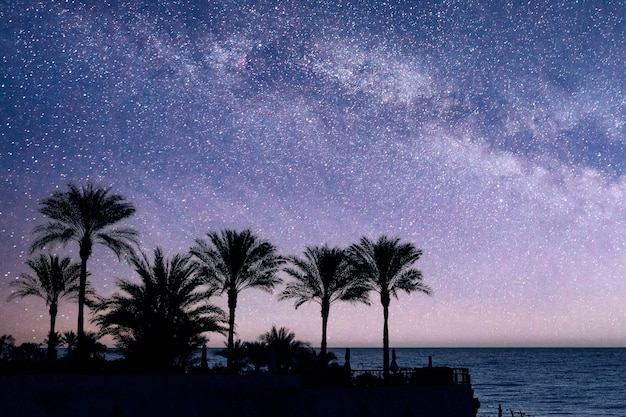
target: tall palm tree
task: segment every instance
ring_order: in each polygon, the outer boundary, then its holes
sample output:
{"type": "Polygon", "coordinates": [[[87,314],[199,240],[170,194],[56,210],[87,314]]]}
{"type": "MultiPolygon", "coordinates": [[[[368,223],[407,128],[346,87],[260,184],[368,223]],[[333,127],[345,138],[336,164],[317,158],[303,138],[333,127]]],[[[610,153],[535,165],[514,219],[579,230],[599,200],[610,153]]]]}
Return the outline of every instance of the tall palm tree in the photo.
{"type": "Polygon", "coordinates": [[[140,365],[149,365],[163,369],[175,366],[185,366],[193,350],[201,346],[205,340],[201,333],[210,332],[224,332],[225,314],[220,308],[206,302],[216,289],[206,287],[205,281],[198,275],[198,268],[189,255],[176,254],[169,260],[165,259],[161,250],[157,248],[154,252],[154,260],[152,265],[145,254],[131,258],[131,262],[140,278],[142,283],[135,283],[128,280],[119,280],[117,284],[124,293],[116,293],[97,304],[95,322],[101,326],[101,333],[111,334],[129,359],[140,365]]]}
{"type": "Polygon", "coordinates": [[[9,300],[31,296],[39,297],[45,301],[50,317],[50,325],[47,340],[47,359],[56,359],[57,334],[55,330],[56,319],[59,303],[65,299],[75,299],[79,292],[80,264],[72,262],[69,256],[61,259],[57,256],[50,254],[46,255],[40,254],[38,258],[28,259],[26,263],[33,273],[21,273],[18,279],[9,284],[16,290],[9,296],[9,300]]]}
{"type": "Polygon", "coordinates": [[[34,229],[35,239],[31,246],[31,253],[53,243],[60,243],[64,245],[71,241],[78,243],[80,259],[80,277],[78,299],[78,318],[77,329],[78,351],[81,347],[81,342],[84,337],[84,307],[86,300],[87,276],[87,262],[91,255],[94,244],[101,244],[112,250],[120,260],[123,255],[133,255],[134,247],[138,245],[138,233],[134,229],[127,227],[114,227],[113,225],[135,213],[135,207],[119,194],[110,194],[110,188],[99,188],[90,183],[82,187],[69,183],[67,191],[57,191],[50,197],[41,201],[39,211],[50,220],[34,229]]]}
{"type": "Polygon", "coordinates": [[[383,234],[375,243],[363,236],[358,244],[351,245],[349,249],[349,258],[356,272],[366,279],[373,290],[379,293],[384,316],[383,337],[383,374],[386,379],[389,375],[389,332],[388,328],[389,308],[391,296],[398,298],[398,292],[403,290],[407,293],[416,292],[431,294],[432,290],[423,283],[422,272],[412,266],[422,256],[422,251],[410,243],[401,243],[399,238],[389,238],[383,234]]]}
{"type": "Polygon", "coordinates": [[[359,275],[351,273],[351,269],[345,251],[339,248],[330,248],[326,246],[320,247],[307,247],[302,258],[290,256],[289,260],[294,267],[285,268],[285,272],[295,280],[288,283],[278,298],[282,300],[289,299],[295,299],[295,309],[308,302],[314,302],[320,305],[322,321],[322,335],[320,355],[322,365],[326,364],[327,346],[327,329],[330,306],[338,301],[361,302],[369,304],[368,297],[369,287],[359,275]]]}
{"type": "Polygon", "coordinates": [[[286,261],[276,253],[276,248],[270,243],[257,237],[249,230],[238,232],[233,230],[225,229],[219,233],[215,232],[207,233],[208,240],[196,239],[196,246],[191,248],[191,252],[200,262],[203,268],[203,273],[207,282],[220,288],[221,292],[227,294],[229,314],[228,343],[227,347],[229,354],[227,361],[227,368],[232,371],[234,364],[233,358],[235,321],[235,313],[237,305],[237,299],[240,292],[247,288],[257,288],[269,291],[282,281],[276,275],[281,265],[286,261]]]}

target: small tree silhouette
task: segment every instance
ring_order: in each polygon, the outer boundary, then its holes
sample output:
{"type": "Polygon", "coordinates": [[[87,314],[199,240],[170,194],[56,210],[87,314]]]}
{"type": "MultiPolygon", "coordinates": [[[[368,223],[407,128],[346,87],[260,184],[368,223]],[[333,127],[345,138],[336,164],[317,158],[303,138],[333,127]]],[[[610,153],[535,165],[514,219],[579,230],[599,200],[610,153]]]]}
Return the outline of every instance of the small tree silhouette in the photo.
{"type": "Polygon", "coordinates": [[[259,373],[263,367],[268,365],[269,356],[268,347],[264,342],[260,341],[255,341],[251,342],[246,342],[244,345],[245,356],[247,363],[253,367],[255,373],[259,373]]]}
{"type": "Polygon", "coordinates": [[[71,356],[75,349],[77,345],[77,336],[75,332],[71,331],[66,331],[62,333],[61,338],[62,343],[66,346],[67,352],[67,356],[71,356]]]}
{"type": "Polygon", "coordinates": [[[216,352],[216,355],[226,358],[226,359],[231,358],[231,371],[235,373],[239,373],[245,369],[247,365],[247,358],[246,345],[247,344],[238,339],[236,339],[233,345],[233,349],[229,351],[227,342],[226,344],[225,342],[226,348],[222,349],[216,352]]]}
{"type": "Polygon", "coordinates": [[[260,336],[260,340],[267,346],[269,353],[270,371],[275,371],[281,373],[287,372],[293,367],[298,356],[304,356],[310,352],[310,344],[295,339],[295,334],[284,327],[277,329],[276,326],[272,326],[271,330],[260,336]]]}
{"type": "Polygon", "coordinates": [[[46,359],[46,354],[44,350],[36,343],[27,342],[19,345],[11,350],[11,359],[16,361],[25,362],[38,362],[46,359]]]}
{"type": "Polygon", "coordinates": [[[57,256],[49,254],[45,255],[41,254],[39,257],[27,260],[26,263],[34,273],[22,273],[18,279],[10,284],[16,290],[9,296],[9,300],[31,296],[39,297],[45,301],[50,317],[50,326],[46,341],[47,345],[47,359],[55,359],[57,355],[56,347],[60,344],[58,335],[55,331],[55,326],[59,303],[65,299],[76,299],[79,293],[80,264],[72,263],[69,257],[61,259],[57,256]]]}

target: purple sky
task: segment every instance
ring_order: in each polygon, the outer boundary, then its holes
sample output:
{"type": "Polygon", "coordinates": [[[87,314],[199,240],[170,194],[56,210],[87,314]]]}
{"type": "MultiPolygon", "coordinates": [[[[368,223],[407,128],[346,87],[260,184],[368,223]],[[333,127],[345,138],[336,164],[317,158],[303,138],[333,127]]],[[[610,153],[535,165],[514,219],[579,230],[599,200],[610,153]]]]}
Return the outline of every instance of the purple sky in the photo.
{"type": "MultiPolygon", "coordinates": [[[[425,252],[418,266],[435,295],[403,294],[391,303],[391,346],[626,346],[626,6],[618,1],[511,2],[487,1],[360,2],[356,1],[314,1],[142,2],[88,3],[10,1],[0,6],[0,275],[0,334],[13,334],[18,342],[44,340],[49,320],[42,300],[31,298],[8,302],[8,283],[24,272],[33,227],[43,222],[37,203],[71,181],[82,185],[90,180],[130,199],[138,211],[127,223],[139,229],[145,251],[161,246],[169,255],[186,250],[209,230],[250,228],[286,255],[299,255],[306,245],[348,245],[365,236],[375,239],[384,233],[413,243],[425,252]]],[[[278,302],[274,295],[250,289],[242,293],[237,310],[238,336],[251,341],[274,325],[289,327],[299,339],[319,345],[321,320],[317,304],[294,310],[291,302],[278,302]]],[[[338,304],[330,311],[329,346],[382,346],[382,310],[374,293],[371,306],[338,304]]],[[[89,264],[93,284],[102,296],[114,292],[116,277],[134,278],[132,270],[100,247],[89,264]]],[[[65,303],[59,311],[58,330],[75,329],[75,305],[65,303]]],[[[224,337],[213,335],[210,345],[223,346],[224,337]]],[[[77,260],[76,247],[68,246],[67,251],[77,260]]]]}

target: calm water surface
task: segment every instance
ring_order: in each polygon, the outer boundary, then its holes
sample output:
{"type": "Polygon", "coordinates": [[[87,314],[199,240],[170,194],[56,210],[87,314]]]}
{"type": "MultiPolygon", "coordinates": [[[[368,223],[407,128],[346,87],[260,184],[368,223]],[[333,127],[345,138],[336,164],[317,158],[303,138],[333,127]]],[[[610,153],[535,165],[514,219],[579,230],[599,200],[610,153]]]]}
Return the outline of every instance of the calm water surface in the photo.
{"type": "MultiPolygon", "coordinates": [[[[482,404],[478,416],[497,416],[497,408],[500,403],[504,410],[523,411],[526,416],[573,416],[580,417],[601,416],[626,417],[626,349],[566,348],[561,349],[547,348],[482,348],[472,349],[460,348],[454,349],[402,348],[396,350],[399,367],[419,367],[427,365],[429,355],[433,357],[433,366],[467,367],[470,371],[474,392],[482,404]]],[[[351,349],[351,364],[354,369],[380,369],[382,360],[382,349],[351,349]]],[[[330,349],[337,355],[339,363],[343,363],[345,349],[330,349]]]]}
{"type": "MultiPolygon", "coordinates": [[[[428,366],[428,356],[433,356],[433,366],[469,367],[475,394],[482,404],[477,416],[496,417],[498,405],[502,404],[506,416],[510,415],[509,409],[513,409],[516,413],[521,410],[525,416],[626,417],[626,349],[565,348],[397,348],[397,361],[400,367],[417,367],[428,366]]],[[[382,348],[351,348],[351,365],[353,369],[380,369],[382,361],[382,348]]],[[[345,349],[331,348],[341,365],[344,361],[345,349]]],[[[223,357],[211,356],[213,363],[223,363],[223,357]]]]}

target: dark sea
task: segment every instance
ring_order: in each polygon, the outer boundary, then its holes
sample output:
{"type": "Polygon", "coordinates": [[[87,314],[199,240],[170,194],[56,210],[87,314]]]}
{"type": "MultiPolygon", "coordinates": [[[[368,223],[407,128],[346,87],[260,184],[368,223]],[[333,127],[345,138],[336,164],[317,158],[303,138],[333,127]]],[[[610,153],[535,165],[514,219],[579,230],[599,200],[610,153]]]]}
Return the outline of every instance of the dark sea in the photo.
{"type": "MultiPolygon", "coordinates": [[[[603,416],[626,417],[626,349],[597,348],[421,348],[397,348],[397,363],[401,367],[417,367],[428,366],[428,355],[433,357],[433,366],[444,366],[469,368],[473,389],[481,404],[478,416],[497,416],[498,405],[501,404],[506,416],[510,415],[510,409],[523,412],[525,416],[574,416],[578,417],[603,416]]],[[[353,369],[376,369],[382,366],[382,349],[351,349],[351,364],[353,369]]],[[[345,349],[332,349],[339,362],[343,363],[345,349]]]]}
{"type": "MultiPolygon", "coordinates": [[[[403,368],[428,366],[428,356],[432,356],[433,366],[443,366],[469,368],[473,389],[481,404],[478,416],[497,417],[499,403],[504,411],[503,416],[510,416],[511,408],[518,417],[520,411],[527,417],[563,416],[592,417],[610,416],[615,417],[626,417],[626,348],[396,348],[398,366],[403,368]]],[[[353,370],[382,368],[382,348],[352,348],[350,361],[353,370]]],[[[344,361],[345,349],[330,348],[341,365],[344,361]]],[[[217,356],[212,356],[214,363],[220,363],[224,360],[217,356]]]]}

